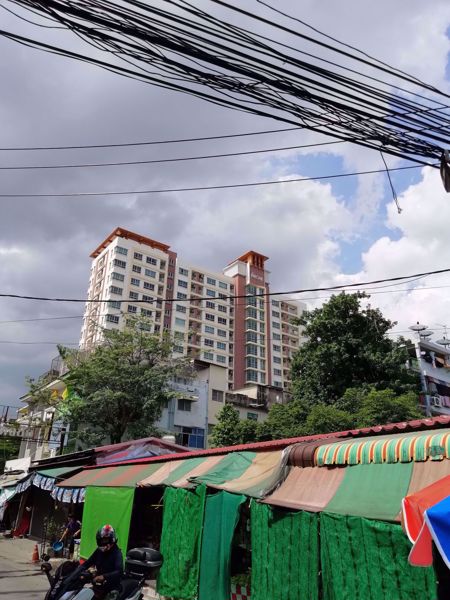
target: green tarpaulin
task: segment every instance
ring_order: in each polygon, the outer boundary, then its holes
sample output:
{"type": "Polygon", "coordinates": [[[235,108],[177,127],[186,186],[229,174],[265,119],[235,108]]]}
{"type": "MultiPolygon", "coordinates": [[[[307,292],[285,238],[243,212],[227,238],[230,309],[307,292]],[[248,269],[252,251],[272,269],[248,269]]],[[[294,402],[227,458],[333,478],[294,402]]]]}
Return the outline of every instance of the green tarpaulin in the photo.
{"type": "Polygon", "coordinates": [[[410,463],[382,464],[364,464],[346,467],[343,480],[333,497],[326,507],[327,512],[337,513],[346,515],[363,516],[369,518],[385,520],[394,520],[400,511],[402,499],[407,494],[414,464],[410,463]]]}
{"type": "Polygon", "coordinates": [[[430,569],[412,567],[407,563],[410,545],[400,525],[350,516],[322,513],[320,517],[320,528],[323,595],[323,600],[435,600],[436,594],[434,572],[430,569]]]}
{"type": "Polygon", "coordinates": [[[82,531],[80,547],[80,555],[84,558],[88,558],[97,547],[96,540],[96,533],[99,528],[105,524],[109,524],[113,526],[116,532],[118,539],[118,544],[125,558],[127,548],[131,515],[135,490],[131,488],[116,487],[118,488],[98,487],[87,487],[84,506],[82,524],[82,531]]]}
{"type": "Polygon", "coordinates": [[[318,600],[319,560],[318,515],[314,513],[281,511],[253,501],[251,507],[252,572],[251,581],[251,600],[318,600]]]}
{"type": "Polygon", "coordinates": [[[256,455],[256,452],[232,452],[224,456],[224,457],[218,464],[205,474],[197,477],[191,478],[194,482],[211,486],[212,487],[223,484],[239,477],[251,466],[256,455]]]}
{"type": "Polygon", "coordinates": [[[200,486],[193,491],[186,490],[181,488],[167,488],[164,493],[163,524],[160,549],[164,559],[159,575],[157,585],[157,590],[160,595],[181,600],[190,600],[196,598],[198,594],[199,564],[205,502],[206,487],[200,486]]]}
{"type": "Polygon", "coordinates": [[[232,494],[222,491],[206,497],[201,553],[199,587],[199,600],[230,600],[230,567],[231,547],[234,533],[239,517],[239,507],[246,500],[245,496],[232,494]]]}

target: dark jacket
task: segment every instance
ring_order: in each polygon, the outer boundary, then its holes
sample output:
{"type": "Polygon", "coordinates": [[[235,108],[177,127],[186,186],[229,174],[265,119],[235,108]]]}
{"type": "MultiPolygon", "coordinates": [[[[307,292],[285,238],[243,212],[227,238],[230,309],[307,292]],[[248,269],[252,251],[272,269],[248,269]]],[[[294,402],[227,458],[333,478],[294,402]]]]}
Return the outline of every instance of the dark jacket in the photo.
{"type": "Polygon", "coordinates": [[[82,566],[83,572],[93,566],[96,566],[97,575],[103,575],[108,589],[119,585],[123,572],[123,558],[122,553],[116,544],[109,551],[104,552],[97,548],[91,556],[91,557],[84,562],[82,566]]]}

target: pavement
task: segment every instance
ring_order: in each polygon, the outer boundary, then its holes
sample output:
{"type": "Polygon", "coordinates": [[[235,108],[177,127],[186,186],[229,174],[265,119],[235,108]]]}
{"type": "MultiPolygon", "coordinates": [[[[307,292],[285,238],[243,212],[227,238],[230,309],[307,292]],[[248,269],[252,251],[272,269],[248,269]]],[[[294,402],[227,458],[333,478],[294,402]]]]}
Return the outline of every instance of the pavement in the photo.
{"type": "Polygon", "coordinates": [[[48,582],[44,574],[41,573],[39,563],[33,563],[31,560],[35,542],[27,539],[12,539],[0,538],[0,599],[6,598],[9,600],[43,600],[49,587],[48,582]]]}
{"type": "MultiPolygon", "coordinates": [[[[40,563],[33,563],[31,559],[36,542],[28,539],[9,539],[0,537],[0,600],[4,598],[8,600],[43,600],[49,587],[46,576],[40,570],[40,563]]],[[[152,581],[149,587],[143,588],[144,600],[151,600],[159,598],[154,589],[156,582],[152,581]]],[[[52,559],[54,570],[61,559],[52,559]]]]}

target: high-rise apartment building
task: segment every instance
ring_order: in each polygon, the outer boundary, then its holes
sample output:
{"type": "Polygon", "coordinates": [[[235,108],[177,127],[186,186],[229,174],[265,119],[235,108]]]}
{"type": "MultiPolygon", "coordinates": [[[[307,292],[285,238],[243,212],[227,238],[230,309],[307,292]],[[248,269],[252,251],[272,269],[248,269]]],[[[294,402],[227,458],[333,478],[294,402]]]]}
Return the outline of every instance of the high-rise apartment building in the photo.
{"type": "Polygon", "coordinates": [[[269,287],[268,272],[265,268],[266,257],[256,252],[249,251],[231,263],[221,272],[213,272],[186,263],[167,245],[118,227],[90,254],[93,259],[87,299],[104,301],[87,303],[83,324],[80,344],[81,348],[90,348],[101,341],[102,328],[121,328],[128,314],[143,314],[151,320],[151,332],[158,334],[169,330],[175,338],[175,352],[226,368],[228,389],[238,389],[257,384],[290,389],[290,359],[300,342],[300,328],[291,321],[302,312],[302,303],[268,297],[269,287]]]}

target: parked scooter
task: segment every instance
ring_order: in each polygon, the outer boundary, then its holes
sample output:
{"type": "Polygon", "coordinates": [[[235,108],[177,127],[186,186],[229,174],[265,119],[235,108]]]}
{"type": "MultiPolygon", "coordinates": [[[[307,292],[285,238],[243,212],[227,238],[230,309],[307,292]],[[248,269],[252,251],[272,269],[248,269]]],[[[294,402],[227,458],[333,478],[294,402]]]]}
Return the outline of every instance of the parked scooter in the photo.
{"type": "Polygon", "coordinates": [[[143,600],[142,590],[146,580],[155,578],[163,560],[162,556],[157,550],[150,548],[136,548],[129,551],[126,556],[124,574],[118,591],[110,592],[104,597],[101,592],[101,587],[93,583],[94,573],[84,572],[82,580],[77,571],[79,563],[75,561],[67,561],[59,566],[52,576],[52,567],[47,556],[43,557],[41,569],[46,575],[50,584],[50,588],[45,596],[45,600],[90,600],[100,596],[106,600],[110,598],[116,600],[143,600]],[[91,588],[86,588],[86,584],[92,584],[91,588]]]}

